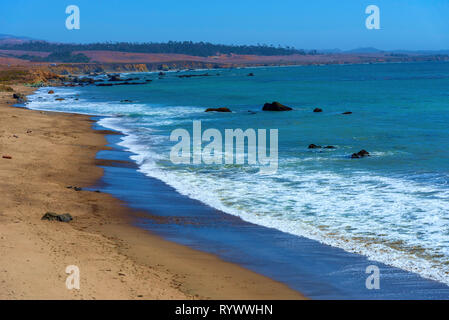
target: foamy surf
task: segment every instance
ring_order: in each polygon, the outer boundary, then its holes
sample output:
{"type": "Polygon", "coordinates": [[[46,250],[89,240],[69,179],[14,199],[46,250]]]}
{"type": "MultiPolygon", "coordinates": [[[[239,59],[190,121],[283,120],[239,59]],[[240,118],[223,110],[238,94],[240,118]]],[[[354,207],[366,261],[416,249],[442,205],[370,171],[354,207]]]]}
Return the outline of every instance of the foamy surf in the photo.
{"type": "MultiPolygon", "coordinates": [[[[388,97],[371,102],[364,100],[372,90],[372,84],[367,88],[354,72],[349,87],[345,70],[356,66],[336,67],[259,69],[256,80],[249,80],[234,70],[215,78],[213,83],[198,79],[181,80],[167,76],[162,82],[153,81],[152,85],[141,89],[137,86],[127,89],[133,103],[120,103],[122,89],[103,91],[97,88],[55,89],[58,93],[65,92],[66,101],[56,102],[42,88],[37,94],[41,99],[31,99],[30,108],[103,115],[100,125],[125,133],[121,145],[131,152],[142,173],[165,182],[182,194],[250,222],[364,255],[373,260],[416,273],[424,277],[449,284],[449,221],[447,214],[449,207],[448,168],[443,159],[447,158],[447,123],[441,111],[441,91],[447,88],[447,83],[419,83],[427,91],[408,90],[405,82],[392,86],[379,80],[374,84],[388,97]],[[276,176],[258,176],[251,166],[176,166],[169,162],[170,143],[169,134],[176,128],[191,128],[193,119],[200,119],[205,125],[222,130],[226,128],[279,128],[280,136],[279,170],[276,176]],[[289,102],[296,110],[288,115],[260,113],[260,103],[266,100],[266,92],[278,95],[280,100],[289,102]],[[205,113],[206,107],[227,105],[234,113],[225,115],[205,113]],[[362,160],[349,160],[350,154],[367,147],[372,156],[362,160]],[[307,150],[309,143],[337,146],[332,150],[307,150]],[[326,91],[331,85],[346,92],[347,100],[340,101],[339,94],[326,91]],[[318,100],[325,111],[321,116],[311,113],[318,100]],[[341,111],[354,110],[351,116],[340,116],[341,111]],[[405,118],[401,115],[405,108],[410,110],[405,118]],[[271,81],[274,76],[286,81],[271,81]]],[[[369,66],[378,80],[391,71],[385,66],[369,66]]],[[[407,67],[407,75],[413,67],[419,72],[419,64],[407,67]]],[[[439,65],[435,72],[442,72],[439,65]]]]}
{"type": "MultiPolygon", "coordinates": [[[[183,171],[164,168],[156,164],[163,159],[160,153],[155,153],[146,145],[141,145],[138,137],[132,135],[124,138],[120,144],[133,154],[131,158],[138,164],[141,172],[148,176],[162,180],[182,194],[222,211],[240,217],[246,221],[292,234],[309,238],[325,244],[341,248],[349,252],[365,255],[370,259],[419,274],[426,278],[449,284],[449,268],[445,263],[449,255],[447,244],[449,237],[435,237],[433,232],[449,227],[449,223],[443,215],[449,210],[448,191],[412,183],[398,179],[371,175],[365,172],[359,172],[353,176],[345,177],[323,172],[300,176],[293,172],[285,172],[277,175],[274,179],[248,175],[242,176],[243,170],[226,178],[195,173],[192,169],[183,171]],[[415,241],[414,235],[407,233],[407,229],[428,234],[427,241],[415,241]],[[408,208],[407,213],[417,212],[412,220],[407,223],[396,217],[404,214],[404,208],[408,208]],[[413,195],[432,192],[436,194],[435,202],[418,198],[413,195]],[[274,182],[280,179],[299,184],[299,191],[274,182]],[[422,252],[425,248],[428,257],[424,258],[413,252],[422,252]],[[393,231],[398,228],[404,228],[404,233],[393,231]],[[337,198],[339,190],[347,190],[337,198]],[[392,211],[385,217],[385,208],[392,211]],[[432,207],[431,211],[423,209],[432,207]],[[429,223],[433,226],[429,229],[429,223]]],[[[101,125],[116,130],[121,130],[119,125],[111,125],[111,120],[106,118],[100,121],[101,125]]]]}

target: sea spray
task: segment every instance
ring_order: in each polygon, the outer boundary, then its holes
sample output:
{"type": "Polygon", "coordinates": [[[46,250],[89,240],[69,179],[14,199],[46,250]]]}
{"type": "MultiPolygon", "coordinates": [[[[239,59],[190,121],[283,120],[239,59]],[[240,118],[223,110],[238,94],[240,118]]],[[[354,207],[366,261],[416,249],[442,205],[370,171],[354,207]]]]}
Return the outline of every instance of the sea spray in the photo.
{"type": "Polygon", "coordinates": [[[275,174],[278,167],[278,129],[270,129],[270,148],[269,156],[267,156],[267,148],[266,129],[257,129],[257,136],[255,129],[249,128],[244,131],[240,128],[234,129],[225,128],[225,139],[223,140],[221,132],[213,128],[209,128],[202,133],[201,126],[201,121],[193,121],[193,138],[186,129],[178,128],[172,131],[170,135],[170,141],[178,142],[171,148],[170,155],[170,159],[173,164],[192,164],[199,165],[204,162],[204,164],[220,164],[224,165],[241,164],[245,164],[245,157],[249,165],[260,165],[260,173],[267,174],[275,174]],[[202,146],[203,142],[210,142],[203,148],[202,146]],[[225,151],[223,155],[222,149],[223,143],[225,151]],[[245,149],[245,140],[248,146],[245,149]]]}

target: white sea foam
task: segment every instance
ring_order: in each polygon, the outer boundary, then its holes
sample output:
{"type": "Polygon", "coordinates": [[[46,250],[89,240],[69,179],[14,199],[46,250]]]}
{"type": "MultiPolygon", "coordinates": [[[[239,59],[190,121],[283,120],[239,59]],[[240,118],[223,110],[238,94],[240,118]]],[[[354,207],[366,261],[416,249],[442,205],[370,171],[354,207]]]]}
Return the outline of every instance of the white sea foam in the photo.
{"type": "MultiPolygon", "coordinates": [[[[362,254],[373,260],[378,261],[416,273],[428,278],[449,284],[449,268],[445,263],[449,255],[449,222],[446,214],[449,210],[449,190],[400,179],[373,175],[367,172],[355,172],[345,175],[322,171],[302,173],[294,170],[282,171],[282,162],[276,177],[265,177],[245,172],[239,168],[227,168],[228,172],[203,173],[200,168],[191,167],[187,170],[173,169],[161,166],[157,161],[165,159],[163,155],[152,150],[151,145],[143,145],[139,137],[132,135],[123,139],[120,144],[136,155],[130,157],[140,165],[140,171],[149,176],[157,178],[172,186],[181,193],[225,212],[238,216],[247,221],[292,234],[309,238],[356,253],[362,254]],[[421,195],[433,193],[431,198],[421,195]]],[[[102,124],[108,127],[112,120],[105,119],[102,124]]],[[[118,122],[113,128],[120,129],[118,122]]]]}
{"type": "MultiPolygon", "coordinates": [[[[430,185],[404,178],[383,176],[364,171],[333,172],[324,170],[305,170],[301,163],[321,160],[325,161],[340,160],[336,157],[313,157],[280,159],[278,174],[274,176],[260,176],[241,166],[236,166],[206,170],[202,167],[175,168],[167,165],[168,152],[160,152],[166,138],[158,129],[163,125],[169,125],[176,121],[184,121],[186,115],[203,112],[202,108],[184,106],[151,108],[143,104],[97,103],[80,99],[75,104],[71,97],[79,93],[75,90],[68,90],[64,93],[65,101],[55,104],[54,97],[48,97],[46,88],[37,92],[29,106],[38,109],[93,113],[107,115],[131,113],[146,117],[138,119],[143,123],[135,124],[136,120],[129,117],[107,117],[100,121],[101,126],[121,131],[126,135],[120,144],[134,154],[130,157],[135,160],[144,174],[157,178],[172,186],[181,193],[228,213],[238,216],[247,221],[295,235],[302,236],[366,256],[373,260],[418,273],[422,276],[449,284],[449,267],[447,263],[449,256],[449,191],[444,185],[430,185]]],[[[388,153],[375,152],[376,157],[390,157],[388,153]]]]}

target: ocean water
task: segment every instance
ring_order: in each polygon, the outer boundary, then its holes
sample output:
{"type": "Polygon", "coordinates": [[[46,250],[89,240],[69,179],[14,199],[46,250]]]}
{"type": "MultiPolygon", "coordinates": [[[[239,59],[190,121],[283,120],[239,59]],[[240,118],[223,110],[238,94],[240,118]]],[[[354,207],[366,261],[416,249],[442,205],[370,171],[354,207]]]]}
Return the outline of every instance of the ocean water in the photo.
{"type": "Polygon", "coordinates": [[[449,63],[416,63],[410,64],[343,65],[195,71],[185,71],[190,74],[209,72],[209,77],[177,78],[182,73],[168,72],[161,80],[155,72],[132,75],[154,81],[144,85],[101,87],[54,88],[56,95],[48,95],[48,88],[39,89],[30,99],[28,108],[102,115],[100,126],[121,131],[125,134],[120,145],[131,152],[142,174],[162,180],[182,194],[250,222],[314,240],[368,257],[373,260],[416,273],[424,277],[449,284],[449,63]],[[201,120],[203,129],[216,128],[224,134],[224,129],[279,129],[279,168],[275,174],[261,175],[255,165],[175,165],[168,159],[174,143],[168,138],[174,129],[182,128],[192,132],[192,120],[201,120]],[[278,101],[295,109],[288,112],[261,112],[263,103],[278,101]],[[204,113],[207,107],[229,107],[233,113],[204,113]],[[351,160],[350,155],[362,149],[369,150],[371,157],[351,160]],[[324,146],[331,145],[336,149],[307,149],[310,143],[324,146]],[[323,113],[312,113],[315,107],[323,108],[323,113]],[[346,111],[353,111],[352,115],[340,115],[346,111]],[[54,101],[57,95],[66,100],[54,101]],[[246,76],[253,71],[254,77],[246,76]]]}

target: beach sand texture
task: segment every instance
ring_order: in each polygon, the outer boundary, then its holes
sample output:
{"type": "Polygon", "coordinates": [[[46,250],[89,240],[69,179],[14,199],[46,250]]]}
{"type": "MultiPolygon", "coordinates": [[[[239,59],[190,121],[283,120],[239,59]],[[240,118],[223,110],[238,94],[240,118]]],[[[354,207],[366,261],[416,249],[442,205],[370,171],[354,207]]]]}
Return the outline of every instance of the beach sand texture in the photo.
{"type": "MultiPolygon", "coordinates": [[[[15,102],[10,92],[0,92],[0,299],[239,299],[304,299],[301,294],[280,283],[231,263],[225,262],[212,255],[170,242],[132,226],[132,217],[143,213],[133,212],[118,200],[107,194],[88,191],[77,191],[66,186],[89,187],[101,178],[103,170],[96,165],[95,154],[107,144],[103,132],[94,131],[89,116],[35,111],[9,106],[15,102]],[[80,270],[80,290],[68,290],[65,283],[68,275],[64,272],[68,265],[77,265],[80,270]],[[75,219],[68,223],[40,220],[46,212],[70,213],[75,219]]],[[[32,89],[16,84],[15,92],[31,93],[32,89]]]]}

